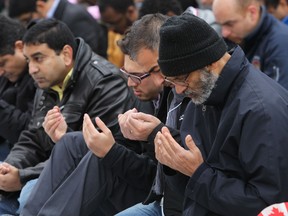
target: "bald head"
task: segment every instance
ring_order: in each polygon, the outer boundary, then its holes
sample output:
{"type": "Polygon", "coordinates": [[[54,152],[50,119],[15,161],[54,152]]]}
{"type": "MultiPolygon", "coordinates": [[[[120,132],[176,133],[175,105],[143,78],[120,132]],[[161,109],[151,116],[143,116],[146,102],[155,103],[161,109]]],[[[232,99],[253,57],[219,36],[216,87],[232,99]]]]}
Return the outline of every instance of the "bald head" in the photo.
{"type": "Polygon", "coordinates": [[[213,12],[215,16],[216,21],[222,26],[222,36],[236,43],[241,43],[244,38],[252,32],[257,25],[259,21],[261,13],[260,6],[260,0],[214,0],[212,7],[213,12]]]}

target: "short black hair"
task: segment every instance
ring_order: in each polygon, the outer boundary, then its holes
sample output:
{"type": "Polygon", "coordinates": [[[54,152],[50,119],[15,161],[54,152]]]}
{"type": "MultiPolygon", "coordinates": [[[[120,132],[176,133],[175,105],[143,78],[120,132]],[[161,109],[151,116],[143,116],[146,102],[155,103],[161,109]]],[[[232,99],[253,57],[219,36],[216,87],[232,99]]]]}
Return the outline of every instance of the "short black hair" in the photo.
{"type": "Polygon", "coordinates": [[[179,1],[177,0],[144,0],[141,7],[139,11],[139,18],[143,17],[144,15],[149,14],[160,13],[166,15],[169,13],[167,12],[172,12],[176,15],[180,15],[183,11],[182,7],[179,1]]]}
{"type": "Polygon", "coordinates": [[[64,22],[51,18],[49,19],[45,19],[41,20],[29,28],[25,34],[23,38],[23,40],[24,44],[29,45],[35,45],[42,44],[46,43],[50,49],[52,49],[58,54],[60,53],[65,45],[68,45],[72,47],[73,51],[73,57],[75,57],[77,46],[77,44],[74,37],[72,32],[64,22]]]}
{"type": "Polygon", "coordinates": [[[130,6],[135,6],[134,0],[98,0],[97,3],[98,6],[101,13],[105,11],[107,7],[111,7],[116,11],[121,13],[125,13],[130,6]]]}
{"type": "MultiPolygon", "coordinates": [[[[280,0],[264,0],[264,3],[267,8],[270,7],[274,8],[275,9],[279,6],[280,2],[280,0]]],[[[288,0],[286,0],[286,1],[288,5],[288,0]]]]}
{"type": "Polygon", "coordinates": [[[195,8],[198,8],[199,6],[198,2],[195,0],[179,0],[180,4],[181,4],[182,8],[184,11],[189,7],[191,6],[195,8]]]}
{"type": "Polygon", "coordinates": [[[0,56],[4,55],[9,54],[13,55],[15,52],[15,42],[22,39],[26,30],[24,26],[19,22],[8,17],[3,15],[0,15],[0,56]]]}
{"type": "Polygon", "coordinates": [[[8,13],[8,15],[12,18],[14,18],[22,15],[23,14],[31,12],[36,12],[36,1],[38,0],[9,0],[8,13]]]}

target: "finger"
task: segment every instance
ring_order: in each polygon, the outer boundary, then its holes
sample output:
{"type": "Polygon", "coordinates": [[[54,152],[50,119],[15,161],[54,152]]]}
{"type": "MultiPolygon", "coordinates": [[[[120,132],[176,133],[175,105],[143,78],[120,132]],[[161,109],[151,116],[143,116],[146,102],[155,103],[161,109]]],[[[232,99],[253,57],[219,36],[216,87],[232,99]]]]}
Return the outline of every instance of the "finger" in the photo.
{"type": "Polygon", "coordinates": [[[86,119],[90,117],[86,114],[84,114],[83,121],[83,127],[82,128],[83,136],[87,144],[87,140],[89,137],[89,135],[87,123],[88,120],[86,119]]]}
{"type": "Polygon", "coordinates": [[[84,123],[86,127],[87,132],[91,134],[96,133],[94,132],[98,133],[97,129],[95,128],[93,124],[91,119],[90,118],[88,114],[85,114],[84,117],[84,123]]]}
{"type": "Polygon", "coordinates": [[[152,115],[140,112],[136,113],[131,114],[131,116],[133,119],[137,119],[143,121],[149,122],[153,121],[156,117],[152,115]]]}
{"type": "Polygon", "coordinates": [[[199,149],[196,145],[194,141],[195,140],[193,140],[191,135],[187,135],[185,138],[185,143],[189,150],[190,149],[192,152],[196,151],[200,150],[199,149]]]}
{"type": "Polygon", "coordinates": [[[56,130],[60,124],[61,122],[60,123],[61,119],[60,119],[56,121],[51,125],[50,126],[50,127],[46,129],[50,129],[47,131],[52,132],[56,131],[56,130]]]}
{"type": "Polygon", "coordinates": [[[101,131],[105,134],[107,134],[111,132],[110,130],[105,124],[99,117],[96,117],[95,120],[97,125],[101,131]]]}
{"type": "Polygon", "coordinates": [[[163,126],[162,131],[163,136],[164,136],[162,140],[165,142],[163,142],[165,149],[165,150],[168,154],[169,155],[173,157],[178,150],[179,152],[179,148],[182,148],[175,140],[172,136],[168,128],[163,126]]]}

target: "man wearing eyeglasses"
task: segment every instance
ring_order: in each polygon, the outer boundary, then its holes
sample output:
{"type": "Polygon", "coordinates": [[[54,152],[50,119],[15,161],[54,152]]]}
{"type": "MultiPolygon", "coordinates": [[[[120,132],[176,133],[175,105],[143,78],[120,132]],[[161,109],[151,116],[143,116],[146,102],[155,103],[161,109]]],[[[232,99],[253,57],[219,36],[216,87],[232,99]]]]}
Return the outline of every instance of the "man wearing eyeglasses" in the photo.
{"type": "MultiPolygon", "coordinates": [[[[136,145],[142,145],[143,151],[138,154],[119,144],[117,137],[113,137],[110,131],[99,117],[95,119],[100,131],[94,127],[89,117],[85,115],[83,123],[83,136],[74,133],[63,137],[56,145],[50,160],[41,175],[22,213],[24,215],[112,215],[144,200],[149,193],[155,177],[156,165],[153,140],[156,133],[166,120],[167,112],[167,95],[171,89],[164,87],[165,81],[157,63],[159,39],[159,28],[167,18],[162,15],[148,15],[133,24],[132,28],[118,44],[126,55],[124,66],[121,70],[128,79],[128,85],[133,89],[134,93],[142,102],[139,108],[130,110],[123,114],[120,114],[118,118],[122,133],[127,139],[123,142],[132,142],[136,145]],[[142,110],[146,112],[137,112],[142,110]],[[144,114],[151,113],[152,115],[144,114]]],[[[173,123],[168,123],[173,127],[179,127],[182,121],[182,115],[189,100],[178,102],[170,98],[171,106],[168,116],[175,116],[173,123]]],[[[152,201],[158,197],[153,193],[152,201]]]]}
{"type": "Polygon", "coordinates": [[[196,105],[190,103],[187,107],[181,128],[182,146],[171,135],[169,130],[164,126],[156,136],[155,142],[156,159],[167,167],[166,172],[176,170],[188,177],[187,183],[177,181],[177,176],[173,179],[175,188],[185,192],[183,215],[203,216],[210,215],[230,215],[241,216],[257,215],[266,207],[272,204],[287,201],[288,193],[288,156],[287,134],[288,124],[287,108],[288,104],[288,93],[281,85],[264,74],[248,62],[242,49],[238,46],[233,50],[228,52],[223,39],[205,22],[195,16],[184,14],[177,17],[171,17],[161,26],[160,35],[159,58],[158,62],[162,72],[170,82],[174,83],[177,93],[185,93],[196,105]]]}

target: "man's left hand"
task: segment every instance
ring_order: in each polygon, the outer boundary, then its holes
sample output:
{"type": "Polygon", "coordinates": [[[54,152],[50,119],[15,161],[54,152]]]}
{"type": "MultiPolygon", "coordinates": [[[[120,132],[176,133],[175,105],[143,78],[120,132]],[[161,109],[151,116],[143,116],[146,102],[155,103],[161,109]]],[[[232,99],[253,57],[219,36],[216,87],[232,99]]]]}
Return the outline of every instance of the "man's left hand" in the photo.
{"type": "Polygon", "coordinates": [[[162,132],[158,132],[154,141],[155,145],[155,151],[157,160],[162,164],[163,164],[188,176],[192,176],[196,170],[203,162],[202,154],[199,149],[195,144],[191,136],[189,134],[185,139],[185,143],[189,149],[187,150],[178,144],[171,135],[167,127],[163,127],[161,131],[162,132]]]}

